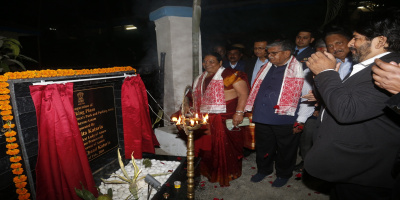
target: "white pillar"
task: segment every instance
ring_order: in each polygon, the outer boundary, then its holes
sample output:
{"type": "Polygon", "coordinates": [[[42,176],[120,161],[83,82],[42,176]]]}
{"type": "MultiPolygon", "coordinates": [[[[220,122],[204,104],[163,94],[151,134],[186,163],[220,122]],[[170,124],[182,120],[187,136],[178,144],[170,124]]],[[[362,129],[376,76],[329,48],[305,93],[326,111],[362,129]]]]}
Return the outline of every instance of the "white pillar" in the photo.
{"type": "MultiPolygon", "coordinates": [[[[157,49],[160,63],[160,52],[166,52],[165,65],[164,90],[164,111],[168,116],[178,110],[181,104],[184,94],[184,90],[187,85],[192,85],[192,67],[193,63],[192,48],[192,7],[168,6],[164,6],[150,13],[150,20],[155,22],[156,29],[157,49]]],[[[199,70],[201,73],[201,66],[199,66],[199,70]]],[[[199,48],[201,51],[201,44],[199,48]]]]}

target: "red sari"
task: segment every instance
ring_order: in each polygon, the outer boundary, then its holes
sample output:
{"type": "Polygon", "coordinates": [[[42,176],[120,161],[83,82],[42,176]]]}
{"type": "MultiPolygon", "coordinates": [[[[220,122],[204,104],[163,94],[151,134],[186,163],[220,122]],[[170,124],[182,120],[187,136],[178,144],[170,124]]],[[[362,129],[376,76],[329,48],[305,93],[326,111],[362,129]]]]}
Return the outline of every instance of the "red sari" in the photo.
{"type": "MultiPolygon", "coordinates": [[[[209,135],[204,135],[204,133],[196,133],[195,147],[196,153],[201,159],[200,166],[201,174],[206,177],[207,177],[210,182],[218,182],[222,186],[230,186],[229,182],[241,176],[242,169],[243,145],[245,129],[243,127],[239,128],[235,128],[230,132],[226,127],[226,119],[232,119],[233,115],[235,114],[238,101],[237,97],[226,102],[226,113],[214,114],[209,112],[209,125],[207,127],[209,135]]],[[[246,74],[235,71],[236,70],[225,69],[222,75],[224,82],[224,90],[228,90],[233,89],[233,83],[242,80],[247,81],[246,74]]],[[[212,77],[210,77],[205,79],[204,83],[206,88],[212,77]]]]}
{"type": "MultiPolygon", "coordinates": [[[[200,166],[201,174],[206,177],[207,177],[210,182],[218,182],[222,186],[230,186],[229,182],[241,176],[242,169],[243,147],[243,140],[244,128],[235,128],[231,131],[228,130],[225,123],[226,119],[232,119],[234,112],[235,114],[238,98],[226,101],[227,105],[227,113],[219,114],[209,114],[209,127],[210,135],[204,135],[203,137],[211,137],[206,139],[211,139],[210,148],[204,148],[204,146],[197,145],[201,159],[200,166]]],[[[200,137],[197,141],[197,143],[201,143],[202,137],[200,137]]]]}

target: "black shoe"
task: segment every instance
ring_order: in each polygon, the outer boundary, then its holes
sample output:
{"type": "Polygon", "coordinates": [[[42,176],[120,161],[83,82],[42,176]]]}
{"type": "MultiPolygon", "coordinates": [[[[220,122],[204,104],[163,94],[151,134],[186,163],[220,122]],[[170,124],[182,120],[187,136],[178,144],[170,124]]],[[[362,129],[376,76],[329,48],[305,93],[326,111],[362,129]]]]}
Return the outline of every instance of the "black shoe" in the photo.
{"type": "Polygon", "coordinates": [[[268,176],[268,175],[258,173],[256,174],[251,177],[251,182],[256,182],[254,183],[262,181],[264,178],[268,176]]]}
{"type": "Polygon", "coordinates": [[[272,187],[281,187],[287,184],[287,183],[289,179],[285,178],[283,178],[277,177],[273,183],[272,182],[272,187]]]}
{"type": "Polygon", "coordinates": [[[302,160],[299,164],[295,165],[294,170],[294,171],[298,172],[302,172],[303,170],[304,163],[302,160]]]}

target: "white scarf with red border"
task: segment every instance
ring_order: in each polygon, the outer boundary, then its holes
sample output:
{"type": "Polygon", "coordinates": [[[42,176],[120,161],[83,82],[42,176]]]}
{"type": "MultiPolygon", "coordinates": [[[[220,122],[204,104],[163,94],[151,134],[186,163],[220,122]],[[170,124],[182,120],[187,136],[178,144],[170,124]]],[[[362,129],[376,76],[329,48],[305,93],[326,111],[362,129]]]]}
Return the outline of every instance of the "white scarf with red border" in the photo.
{"type": "Polygon", "coordinates": [[[196,78],[193,85],[194,91],[193,90],[194,106],[196,110],[202,113],[226,113],[226,105],[224,89],[224,85],[222,76],[222,72],[226,69],[224,67],[220,67],[208,85],[207,88],[203,88],[204,84],[204,80],[208,73],[205,72],[196,78]]]}
{"type": "MultiPolygon", "coordinates": [[[[304,75],[302,65],[293,55],[288,61],[288,65],[286,68],[284,73],[284,77],[277,103],[274,107],[275,111],[278,115],[285,115],[294,116],[297,108],[298,102],[300,98],[304,81],[304,75]]],[[[272,65],[273,63],[269,62],[263,66],[257,74],[256,78],[251,89],[250,94],[247,101],[245,109],[247,111],[251,111],[253,107],[255,99],[260,88],[262,82],[272,65]]]]}

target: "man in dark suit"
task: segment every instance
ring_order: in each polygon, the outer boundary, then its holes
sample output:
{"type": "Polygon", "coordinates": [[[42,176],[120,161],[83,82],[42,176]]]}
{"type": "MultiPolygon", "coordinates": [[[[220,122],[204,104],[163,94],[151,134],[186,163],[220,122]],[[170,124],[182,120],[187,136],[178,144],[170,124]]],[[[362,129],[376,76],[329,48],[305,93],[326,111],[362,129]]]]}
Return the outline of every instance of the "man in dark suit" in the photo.
{"type": "Polygon", "coordinates": [[[313,146],[306,156],[304,163],[306,171],[313,176],[333,183],[338,199],[391,199],[395,179],[391,175],[391,171],[395,158],[400,146],[400,116],[385,108],[385,103],[391,96],[388,92],[375,86],[372,77],[371,69],[377,57],[386,62],[400,62],[400,54],[392,52],[400,51],[400,38],[398,34],[400,30],[400,22],[394,18],[399,17],[399,12],[393,13],[387,12],[387,18],[376,17],[372,20],[366,20],[355,29],[352,40],[348,44],[353,55],[354,62],[359,64],[354,65],[350,76],[342,81],[335,69],[336,61],[333,55],[327,52],[323,53],[318,52],[312,55],[306,63],[315,76],[315,85],[326,106],[319,118],[320,124],[314,139],[313,146]]]}
{"type": "MultiPolygon", "coordinates": [[[[390,108],[395,112],[400,115],[400,65],[394,62],[388,63],[378,59],[375,60],[376,66],[372,67],[374,81],[377,86],[388,91],[394,95],[387,101],[386,100],[386,105],[390,108]]],[[[400,148],[395,160],[395,162],[392,171],[392,178],[396,178],[396,182],[393,188],[393,194],[392,199],[400,199],[400,191],[398,190],[400,187],[400,148]]]]}
{"type": "Polygon", "coordinates": [[[243,55],[241,48],[234,46],[232,46],[228,48],[227,52],[227,56],[228,60],[224,62],[223,63],[223,67],[228,68],[229,68],[244,72],[245,65],[245,61],[241,60],[241,59],[243,55]]]}
{"type": "MultiPolygon", "coordinates": [[[[245,68],[245,72],[247,75],[250,86],[252,86],[255,79],[259,70],[260,70],[263,65],[267,64],[268,61],[266,48],[268,43],[266,38],[260,38],[255,40],[253,48],[254,55],[257,56],[246,62],[245,68]]],[[[255,149],[255,137],[254,128],[250,128],[255,126],[255,124],[251,123],[250,127],[246,127],[246,131],[244,139],[244,146],[243,153],[245,157],[249,156],[255,149]]],[[[252,114],[253,113],[249,112],[245,115],[251,119],[252,119],[252,114]]]]}
{"type": "Polygon", "coordinates": [[[305,63],[307,60],[311,55],[311,54],[315,53],[315,49],[309,45],[314,41],[315,38],[314,38],[312,30],[308,29],[302,29],[300,30],[299,30],[295,40],[296,46],[294,51],[294,55],[299,62],[303,63],[303,66],[304,70],[307,66],[306,67],[305,63]]]}
{"type": "Polygon", "coordinates": [[[250,85],[252,85],[257,74],[261,67],[267,63],[268,61],[266,49],[267,43],[268,45],[267,39],[260,38],[260,39],[255,40],[253,50],[256,57],[247,62],[245,68],[245,73],[247,74],[250,85]]]}

